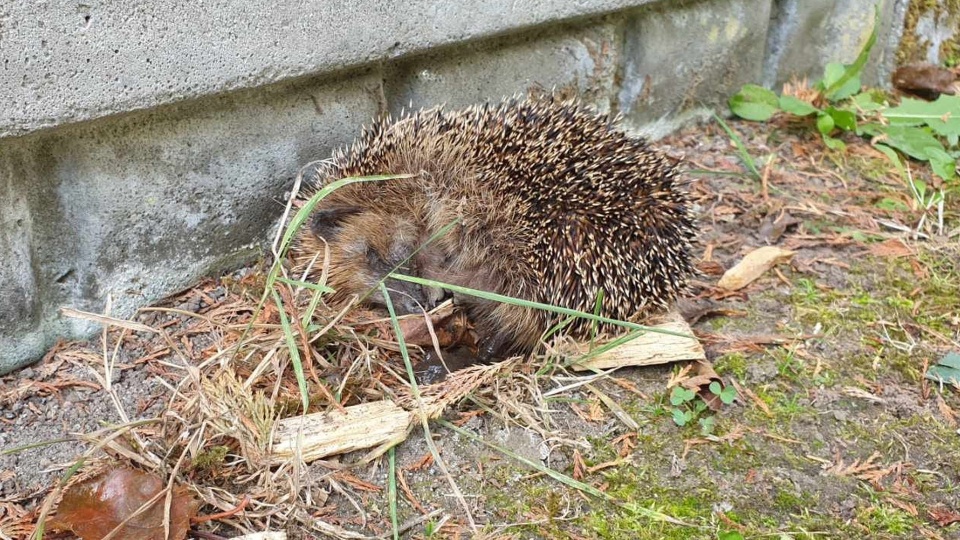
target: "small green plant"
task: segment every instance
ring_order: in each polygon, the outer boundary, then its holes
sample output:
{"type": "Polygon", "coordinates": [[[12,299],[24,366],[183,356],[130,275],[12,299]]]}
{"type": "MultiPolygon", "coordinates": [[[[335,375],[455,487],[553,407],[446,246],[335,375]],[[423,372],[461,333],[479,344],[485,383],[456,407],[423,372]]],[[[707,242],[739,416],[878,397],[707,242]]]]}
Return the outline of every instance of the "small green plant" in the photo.
{"type": "MultiPolygon", "coordinates": [[[[672,390],[669,398],[672,406],[671,413],[674,422],[681,427],[689,424],[696,420],[700,426],[702,435],[708,435],[712,433],[715,427],[715,420],[713,416],[703,416],[708,408],[708,404],[693,391],[676,385],[672,390]]],[[[722,403],[728,405],[732,403],[736,397],[736,390],[731,386],[724,388],[718,381],[712,381],[709,386],[709,391],[718,396],[722,403]]]]}
{"type": "Polygon", "coordinates": [[[798,118],[810,118],[828,148],[839,151],[845,150],[845,143],[836,135],[846,132],[870,138],[872,145],[892,162],[909,187],[918,207],[925,211],[942,205],[945,195],[960,188],[957,178],[957,160],[960,156],[960,96],[942,95],[934,102],[905,98],[896,107],[890,104],[883,92],[862,89],[860,76],[877,38],[879,15],[877,10],[873,31],[853,64],[828,63],[822,79],[814,83],[808,91],[780,95],[760,86],[747,84],[729,100],[730,109],[736,116],[753,121],[767,121],[779,112],[798,118]],[[934,173],[944,184],[934,191],[923,181],[914,177],[903,163],[903,156],[928,163],[934,173]]]}

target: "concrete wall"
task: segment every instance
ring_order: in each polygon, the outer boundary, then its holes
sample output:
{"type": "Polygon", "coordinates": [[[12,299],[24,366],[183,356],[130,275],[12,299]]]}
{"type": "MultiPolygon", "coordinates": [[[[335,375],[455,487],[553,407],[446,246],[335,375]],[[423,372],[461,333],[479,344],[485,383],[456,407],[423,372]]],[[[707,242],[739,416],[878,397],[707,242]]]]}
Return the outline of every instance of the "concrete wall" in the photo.
{"type": "MultiPolygon", "coordinates": [[[[720,104],[744,82],[781,81],[795,73],[817,76],[826,60],[852,60],[870,29],[862,0],[811,1],[787,0],[652,0],[508,1],[374,0],[254,3],[238,0],[199,3],[164,0],[155,2],[67,3],[4,2],[0,11],[0,173],[0,374],[38,357],[59,337],[85,337],[95,328],[57,315],[62,305],[101,313],[110,297],[114,315],[129,316],[136,308],[190,285],[203,274],[238,265],[255,257],[282,210],[283,195],[300,166],[352,140],[362,124],[382,112],[446,102],[452,106],[499,98],[539,86],[578,94],[601,109],[623,114],[629,127],[655,136],[720,104]]],[[[886,78],[902,18],[899,2],[887,0],[882,37],[871,70],[878,81],[886,78]]]]}

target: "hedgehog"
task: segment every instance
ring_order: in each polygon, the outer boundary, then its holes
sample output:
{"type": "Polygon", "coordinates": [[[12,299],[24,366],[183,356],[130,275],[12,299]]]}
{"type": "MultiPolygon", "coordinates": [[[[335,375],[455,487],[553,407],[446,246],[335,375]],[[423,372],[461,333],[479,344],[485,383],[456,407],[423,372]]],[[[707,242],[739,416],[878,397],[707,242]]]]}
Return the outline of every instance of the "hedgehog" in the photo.
{"type": "MultiPolygon", "coordinates": [[[[340,178],[374,175],[411,175],[407,178],[347,184],[321,200],[298,235],[292,250],[295,266],[315,277],[325,265],[333,304],[360,299],[371,306],[385,305],[377,284],[393,270],[436,281],[591,313],[600,305],[600,315],[611,319],[637,321],[666,308],[685,290],[692,270],[691,251],[694,227],[686,181],[680,175],[677,163],[654,149],[643,139],[630,137],[617,126],[620,119],[597,113],[577,101],[516,97],[497,104],[482,104],[451,112],[438,107],[381,119],[366,129],[349,149],[340,150],[316,169],[311,188],[299,195],[301,203],[314,191],[340,178]],[[327,264],[312,264],[327,253],[327,264]]],[[[463,295],[452,295],[472,323],[477,336],[477,359],[483,361],[531,352],[558,318],[550,312],[463,295]]],[[[390,278],[385,283],[399,314],[432,308],[445,292],[390,278]]],[[[577,318],[564,329],[567,334],[583,338],[595,328],[591,321],[577,318]]]]}

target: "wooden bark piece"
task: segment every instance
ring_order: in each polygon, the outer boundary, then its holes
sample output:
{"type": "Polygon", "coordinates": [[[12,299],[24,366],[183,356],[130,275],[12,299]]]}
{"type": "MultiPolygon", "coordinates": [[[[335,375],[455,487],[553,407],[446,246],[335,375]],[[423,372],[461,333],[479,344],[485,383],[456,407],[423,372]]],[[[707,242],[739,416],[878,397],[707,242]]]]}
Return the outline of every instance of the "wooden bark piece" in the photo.
{"type": "MultiPolygon", "coordinates": [[[[650,331],[624,344],[599,354],[583,363],[573,364],[572,369],[580,371],[598,369],[607,369],[616,367],[653,365],[690,360],[705,360],[705,351],[687,323],[677,316],[677,319],[651,326],[654,328],[690,336],[686,337],[650,331]]],[[[584,345],[583,354],[587,352],[584,345]]]]}
{"type": "Polygon", "coordinates": [[[384,446],[388,443],[402,441],[406,437],[411,420],[411,414],[388,400],[345,407],[345,413],[338,410],[287,418],[278,421],[273,438],[271,464],[279,464],[299,454],[306,463],[328,456],[347,452],[384,446]]]}
{"type": "Polygon", "coordinates": [[[769,269],[780,263],[789,260],[795,252],[772,246],[764,246],[749,253],[737,264],[732,268],[726,271],[718,283],[718,287],[732,291],[739,290],[758,278],[769,269]]]}

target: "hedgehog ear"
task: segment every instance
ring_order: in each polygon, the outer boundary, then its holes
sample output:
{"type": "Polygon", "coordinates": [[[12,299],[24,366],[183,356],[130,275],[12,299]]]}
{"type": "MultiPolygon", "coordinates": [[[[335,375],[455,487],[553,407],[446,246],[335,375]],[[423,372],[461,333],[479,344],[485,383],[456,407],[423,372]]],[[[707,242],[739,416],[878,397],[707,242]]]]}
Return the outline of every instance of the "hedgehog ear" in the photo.
{"type": "Polygon", "coordinates": [[[328,241],[333,239],[336,235],[341,227],[342,221],[349,216],[360,213],[362,209],[356,206],[337,206],[335,207],[324,208],[315,211],[310,222],[310,229],[315,235],[328,241]]]}

